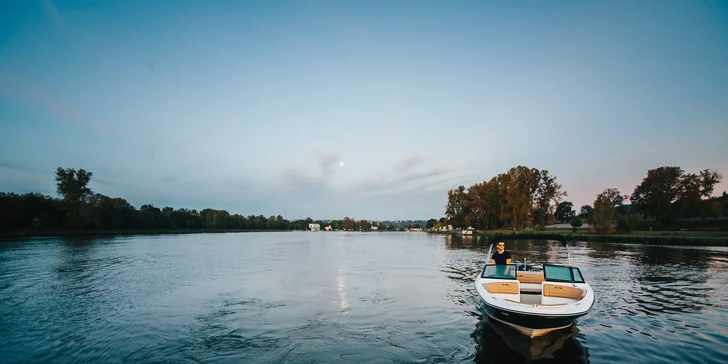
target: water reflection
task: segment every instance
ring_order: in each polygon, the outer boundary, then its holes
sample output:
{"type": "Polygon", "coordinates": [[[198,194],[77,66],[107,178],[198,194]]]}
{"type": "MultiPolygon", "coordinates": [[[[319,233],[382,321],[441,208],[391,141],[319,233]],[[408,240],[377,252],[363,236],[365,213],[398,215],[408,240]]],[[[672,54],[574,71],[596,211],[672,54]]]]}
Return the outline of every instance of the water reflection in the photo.
{"type": "Polygon", "coordinates": [[[456,235],[454,234],[445,236],[445,240],[447,249],[451,250],[460,249],[471,249],[486,248],[487,250],[488,244],[487,239],[479,236],[470,236],[456,235]]]}
{"type": "Polygon", "coordinates": [[[471,334],[476,344],[474,361],[478,363],[521,363],[544,362],[588,363],[587,349],[576,339],[579,330],[574,326],[533,339],[521,334],[504,324],[486,317],[477,323],[475,331],[471,334]]]}
{"type": "MultiPolygon", "coordinates": [[[[728,296],[722,288],[728,286],[728,248],[653,247],[627,244],[585,243],[571,244],[573,261],[582,269],[598,296],[594,308],[568,332],[533,340],[487,319],[473,282],[486,258],[487,242],[484,238],[414,234],[309,234],[246,233],[177,236],[158,239],[151,237],[116,238],[109,240],[72,239],[0,244],[0,353],[3,362],[103,362],[112,357],[131,362],[204,362],[222,359],[232,362],[480,362],[592,362],[599,363],[628,362],[723,363],[728,349],[728,296]]],[[[511,241],[506,244],[519,260],[525,255],[537,260],[565,259],[566,255],[558,244],[539,241],[511,241]]]]}

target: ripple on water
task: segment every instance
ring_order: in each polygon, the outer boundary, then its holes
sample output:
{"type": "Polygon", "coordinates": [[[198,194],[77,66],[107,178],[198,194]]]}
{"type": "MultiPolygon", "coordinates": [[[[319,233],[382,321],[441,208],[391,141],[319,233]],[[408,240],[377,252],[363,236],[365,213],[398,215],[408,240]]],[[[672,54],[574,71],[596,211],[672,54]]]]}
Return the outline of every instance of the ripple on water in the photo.
{"type": "MultiPolygon", "coordinates": [[[[690,249],[585,243],[574,246],[572,260],[583,269],[598,295],[592,312],[580,320],[574,331],[531,342],[489,322],[472,283],[486,258],[481,242],[418,234],[273,233],[269,234],[206,234],[155,238],[133,237],[116,240],[87,240],[0,244],[0,308],[4,315],[0,323],[0,354],[7,362],[261,362],[266,363],[297,362],[527,362],[536,358],[557,362],[675,362],[712,363],[725,362],[728,345],[728,296],[722,288],[728,283],[728,252],[720,249],[690,249]]],[[[518,241],[508,247],[519,257],[531,251],[540,258],[563,257],[563,253],[518,241]]]]}

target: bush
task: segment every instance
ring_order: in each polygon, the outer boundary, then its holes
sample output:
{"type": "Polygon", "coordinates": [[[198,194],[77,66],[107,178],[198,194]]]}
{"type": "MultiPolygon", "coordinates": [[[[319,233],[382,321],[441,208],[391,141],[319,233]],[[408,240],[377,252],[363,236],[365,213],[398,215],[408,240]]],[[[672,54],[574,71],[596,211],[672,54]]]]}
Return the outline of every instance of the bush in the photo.
{"type": "Polygon", "coordinates": [[[580,217],[576,216],[571,221],[572,231],[575,232],[576,232],[577,228],[581,227],[583,225],[582,221],[580,217]]]}
{"type": "Polygon", "coordinates": [[[622,215],[618,215],[617,217],[616,226],[616,231],[619,233],[628,233],[632,231],[632,227],[628,218],[622,215]]]}

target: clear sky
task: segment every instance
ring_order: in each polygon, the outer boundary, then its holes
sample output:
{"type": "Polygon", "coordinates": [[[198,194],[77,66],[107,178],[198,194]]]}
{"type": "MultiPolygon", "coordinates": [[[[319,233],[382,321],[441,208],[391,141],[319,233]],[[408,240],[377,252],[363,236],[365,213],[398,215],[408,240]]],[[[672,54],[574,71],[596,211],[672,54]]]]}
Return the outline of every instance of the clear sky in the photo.
{"type": "Polygon", "coordinates": [[[591,204],[598,193],[611,186],[629,194],[651,168],[672,164],[694,173],[706,168],[719,170],[726,177],[715,193],[728,189],[728,15],[728,1],[413,1],[302,1],[68,1],[0,0],[0,191],[55,193],[55,168],[84,168],[93,172],[92,190],[109,196],[125,198],[137,207],[148,202],[158,207],[215,208],[243,214],[282,215],[287,218],[423,219],[443,216],[449,188],[481,182],[518,165],[547,170],[561,183],[576,206],[591,204]]]}

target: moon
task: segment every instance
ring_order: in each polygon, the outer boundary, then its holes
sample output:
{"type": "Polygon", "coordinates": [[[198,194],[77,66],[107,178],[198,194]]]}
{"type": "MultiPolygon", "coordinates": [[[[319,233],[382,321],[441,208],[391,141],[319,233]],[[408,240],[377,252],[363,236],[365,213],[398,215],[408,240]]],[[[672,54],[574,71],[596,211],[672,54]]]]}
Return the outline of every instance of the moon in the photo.
{"type": "Polygon", "coordinates": [[[342,160],[339,164],[340,167],[343,167],[345,164],[342,160]]]}

